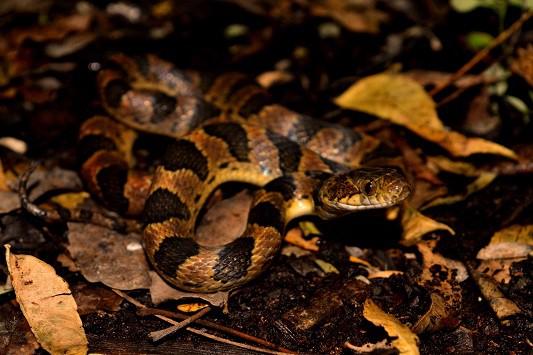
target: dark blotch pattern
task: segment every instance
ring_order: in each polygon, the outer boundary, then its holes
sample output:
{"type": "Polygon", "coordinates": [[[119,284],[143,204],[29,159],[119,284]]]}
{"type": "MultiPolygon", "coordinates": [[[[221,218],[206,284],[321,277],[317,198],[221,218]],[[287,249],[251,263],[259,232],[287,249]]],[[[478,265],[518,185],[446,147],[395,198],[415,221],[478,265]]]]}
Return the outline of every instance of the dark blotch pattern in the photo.
{"type": "Polygon", "coordinates": [[[283,172],[293,172],[297,171],[299,166],[302,155],[302,151],[300,146],[296,142],[291,141],[284,137],[271,132],[267,132],[267,135],[269,138],[277,148],[280,161],[280,167],[283,172]]]}
{"type": "Polygon", "coordinates": [[[191,257],[199,254],[199,246],[192,238],[170,237],[166,237],[161,243],[158,250],[154,254],[154,260],[159,270],[165,274],[175,278],[176,272],[180,266],[182,264],[191,257]]]}
{"type": "Polygon", "coordinates": [[[241,237],[226,245],[218,254],[218,262],[213,268],[215,273],[213,277],[216,281],[219,281],[225,284],[229,282],[234,282],[246,276],[248,267],[251,265],[252,261],[251,259],[254,246],[254,239],[251,237],[241,237]]]}
{"type": "Polygon", "coordinates": [[[120,107],[122,98],[131,88],[127,83],[121,80],[115,80],[108,83],[102,92],[102,98],[110,107],[115,108],[120,107]]]}
{"type": "Polygon", "coordinates": [[[291,199],[293,197],[294,193],[297,188],[294,182],[294,178],[290,175],[286,175],[288,176],[283,176],[276,179],[264,186],[264,190],[268,192],[277,192],[281,194],[286,201],[291,199]]]}
{"type": "Polygon", "coordinates": [[[165,120],[168,119],[168,115],[169,115],[176,109],[177,101],[176,99],[170,96],[166,95],[162,93],[153,93],[154,101],[153,115],[150,118],[151,123],[155,123],[156,124],[165,120]]]}
{"type": "Polygon", "coordinates": [[[266,93],[258,93],[246,101],[240,108],[238,114],[242,117],[248,118],[252,115],[256,114],[260,111],[267,105],[272,103],[271,96],[266,93]]]}
{"type": "Polygon", "coordinates": [[[163,159],[162,164],[165,169],[171,171],[176,171],[182,169],[187,169],[191,170],[204,182],[208,175],[208,165],[206,157],[198,149],[194,143],[186,140],[178,140],[171,144],[166,153],[163,159]]]}
{"type": "Polygon", "coordinates": [[[114,142],[114,141],[102,135],[86,135],[79,141],[78,146],[78,157],[80,162],[83,163],[88,159],[96,152],[100,150],[118,150],[114,142]]]}
{"type": "Polygon", "coordinates": [[[242,126],[236,123],[225,123],[223,124],[214,124],[205,126],[204,131],[210,135],[224,140],[228,145],[231,153],[238,161],[245,162],[249,161],[248,155],[250,151],[248,144],[248,140],[246,132],[242,127],[242,126]]]}
{"type": "Polygon", "coordinates": [[[106,206],[115,211],[121,213],[125,213],[128,209],[129,203],[128,199],[124,196],[124,186],[127,181],[128,170],[124,167],[116,165],[112,165],[102,169],[97,173],[96,178],[97,182],[100,187],[106,206]]]}
{"type": "Polygon", "coordinates": [[[267,227],[272,226],[282,234],[284,227],[284,222],[281,214],[279,210],[270,202],[265,201],[259,203],[252,208],[249,213],[248,224],[256,224],[263,227],[267,227]]]}
{"type": "Polygon", "coordinates": [[[167,189],[159,188],[151,193],[146,202],[144,211],[145,223],[147,224],[163,222],[173,217],[188,220],[191,215],[189,210],[185,203],[181,201],[179,197],[167,189]]]}

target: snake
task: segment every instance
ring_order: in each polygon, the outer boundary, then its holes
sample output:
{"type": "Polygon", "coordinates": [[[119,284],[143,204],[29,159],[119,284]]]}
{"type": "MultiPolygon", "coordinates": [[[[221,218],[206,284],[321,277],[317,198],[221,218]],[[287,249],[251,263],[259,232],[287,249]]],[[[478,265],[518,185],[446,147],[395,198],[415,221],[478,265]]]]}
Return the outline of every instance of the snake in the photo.
{"type": "MultiPolygon", "coordinates": [[[[269,93],[246,75],[232,72],[217,74],[178,69],[173,64],[153,55],[138,57],[117,54],[111,57],[109,67],[100,71],[97,77],[97,86],[106,115],[93,116],[81,125],[78,146],[81,174],[88,190],[110,209],[128,217],[143,218],[142,240],[147,257],[157,272],[167,281],[182,290],[194,292],[213,292],[229,290],[243,285],[263,274],[279,253],[286,226],[300,216],[314,215],[324,219],[333,219],[356,211],[389,207],[400,203],[410,195],[411,187],[405,175],[395,167],[362,165],[365,155],[374,150],[379,143],[376,139],[347,127],[303,115],[273,102],[269,93]],[[203,207],[215,189],[227,182],[238,182],[259,186],[253,196],[244,233],[230,243],[217,246],[206,246],[195,236],[195,228],[203,207]],[[153,172],[136,169],[133,146],[140,132],[171,137],[173,140],[153,172]]],[[[117,228],[118,220],[87,211],[63,211],[56,215],[36,207],[22,194],[21,200],[29,211],[46,218],[91,221],[102,225],[112,220],[111,227],[117,228]]]]}

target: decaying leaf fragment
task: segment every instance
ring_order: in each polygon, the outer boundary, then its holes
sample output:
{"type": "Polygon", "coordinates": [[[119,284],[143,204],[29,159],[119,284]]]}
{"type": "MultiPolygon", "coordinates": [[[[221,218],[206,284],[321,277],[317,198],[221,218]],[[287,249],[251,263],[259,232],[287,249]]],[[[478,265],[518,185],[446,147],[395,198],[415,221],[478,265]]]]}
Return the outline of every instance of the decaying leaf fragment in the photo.
{"type": "Polygon", "coordinates": [[[124,235],[100,226],[81,223],[68,222],[68,236],[69,244],[68,249],[82,275],[90,282],[101,282],[112,288],[122,290],[145,289],[150,287],[149,267],[144,254],[139,235],[134,233],[124,235]]]}
{"type": "Polygon", "coordinates": [[[482,260],[499,259],[504,259],[525,258],[530,254],[533,249],[533,225],[514,225],[496,232],[491,239],[489,245],[480,250],[477,255],[477,258],[482,260]]]}
{"type": "Polygon", "coordinates": [[[398,338],[392,341],[393,346],[399,350],[400,354],[419,354],[418,344],[419,340],[417,336],[404,324],[400,323],[398,319],[380,309],[372,299],[368,298],[365,302],[363,312],[364,317],[375,325],[383,327],[390,337],[396,337],[398,338]]]}
{"type": "Polygon", "coordinates": [[[417,283],[434,293],[431,297],[432,303],[429,311],[418,322],[413,329],[417,334],[425,330],[437,330],[445,328],[454,328],[459,324],[461,319],[460,315],[462,304],[462,297],[461,288],[458,283],[466,278],[460,274],[466,274],[466,270],[461,271],[460,268],[465,269],[464,265],[448,259],[433,251],[437,241],[433,241],[421,242],[417,244],[418,249],[422,256],[422,272],[416,278],[417,283]],[[432,325],[426,324],[427,320],[423,320],[424,317],[430,317],[432,325]]]}
{"type": "Polygon", "coordinates": [[[482,273],[475,269],[471,269],[470,271],[483,296],[495,313],[497,317],[501,322],[503,324],[507,324],[509,317],[523,313],[521,309],[514,302],[509,299],[502,293],[497,284],[491,277],[482,273]]]}
{"type": "Polygon", "coordinates": [[[441,205],[448,205],[456,203],[465,200],[469,196],[476,192],[480,191],[491,184],[497,176],[497,175],[491,172],[482,172],[473,182],[467,185],[463,193],[456,195],[443,197],[439,197],[435,199],[429,203],[424,205],[422,209],[426,209],[430,207],[441,205]]]}
{"type": "Polygon", "coordinates": [[[439,145],[456,157],[463,157],[478,153],[501,155],[516,160],[517,156],[512,150],[495,143],[479,138],[469,138],[457,132],[447,130],[438,117],[434,102],[421,85],[406,75],[398,74],[383,73],[362,78],[334,100],[337,105],[343,108],[357,110],[371,114],[405,127],[421,137],[439,145]]]}
{"type": "Polygon", "coordinates": [[[442,329],[443,319],[447,318],[447,313],[443,297],[436,293],[430,293],[431,300],[431,304],[428,310],[418,321],[412,328],[412,331],[416,334],[420,334],[425,331],[431,332],[437,330],[442,329]]]}
{"type": "Polygon", "coordinates": [[[76,303],[66,282],[56,274],[55,270],[49,265],[32,256],[11,254],[6,244],[6,259],[16,296],[17,301],[35,336],[43,348],[52,354],[85,354],[88,350],[87,346],[88,342],[77,309],[76,303]]]}
{"type": "Polygon", "coordinates": [[[405,204],[401,221],[403,231],[402,234],[402,244],[409,246],[417,243],[423,235],[436,230],[446,230],[455,236],[454,230],[445,224],[436,221],[430,218],[425,216],[407,204],[405,204]]]}

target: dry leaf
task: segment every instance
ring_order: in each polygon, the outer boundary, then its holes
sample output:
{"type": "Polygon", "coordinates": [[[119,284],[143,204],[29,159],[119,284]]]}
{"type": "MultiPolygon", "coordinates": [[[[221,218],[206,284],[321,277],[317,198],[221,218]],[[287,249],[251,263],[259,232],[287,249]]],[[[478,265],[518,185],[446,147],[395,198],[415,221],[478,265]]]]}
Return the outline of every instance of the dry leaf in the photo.
{"type": "Polygon", "coordinates": [[[456,203],[464,200],[470,195],[483,189],[492,183],[497,176],[496,174],[489,172],[482,172],[476,180],[466,186],[465,192],[461,194],[452,196],[444,197],[440,197],[435,199],[429,203],[423,206],[422,210],[423,209],[440,205],[448,205],[456,203]]]}
{"type": "Polygon", "coordinates": [[[383,327],[390,337],[396,337],[398,338],[392,341],[392,345],[399,350],[400,354],[419,354],[418,344],[419,340],[417,336],[405,325],[401,323],[393,316],[380,309],[380,307],[375,304],[373,300],[369,298],[365,302],[363,312],[364,317],[375,325],[383,327]]]}
{"type": "MultiPolygon", "coordinates": [[[[430,330],[434,330],[446,328],[453,329],[460,323],[461,319],[460,315],[462,302],[462,295],[457,274],[466,273],[466,270],[453,272],[459,265],[455,261],[445,258],[441,255],[432,251],[438,241],[433,240],[416,244],[422,256],[422,271],[416,278],[417,283],[433,293],[438,293],[439,298],[432,296],[432,308],[427,315],[431,320],[432,324],[430,330]]],[[[422,320],[422,324],[417,327],[415,332],[422,332],[426,327],[427,320],[422,320]]],[[[459,266],[464,269],[464,265],[459,266]]]]}
{"type": "Polygon", "coordinates": [[[332,0],[317,0],[310,2],[310,11],[312,15],[329,17],[335,20],[341,25],[347,29],[354,32],[360,32],[377,34],[379,31],[379,24],[387,19],[387,14],[375,8],[375,2],[371,0],[354,1],[332,0]]]}
{"type": "Polygon", "coordinates": [[[197,293],[181,291],[178,289],[173,287],[164,281],[156,272],[150,271],[150,276],[152,280],[152,283],[150,287],[150,293],[152,302],[156,305],[169,300],[193,299],[197,298],[205,301],[214,306],[219,307],[226,305],[229,295],[229,291],[221,291],[214,293],[197,293]]]}
{"type": "Polygon", "coordinates": [[[339,274],[339,272],[335,266],[331,264],[320,259],[315,259],[315,262],[320,268],[324,273],[329,274],[333,273],[335,274],[339,274]]]}
{"type": "Polygon", "coordinates": [[[209,306],[205,303],[189,303],[187,304],[181,304],[177,306],[177,309],[182,312],[189,313],[196,312],[209,306]]]}
{"type": "Polygon", "coordinates": [[[480,250],[477,255],[477,258],[482,260],[497,259],[525,258],[530,254],[533,249],[533,225],[528,225],[524,226],[520,225],[514,225],[496,232],[491,239],[489,245],[480,250]]]}
{"type": "Polygon", "coordinates": [[[68,236],[69,244],[68,249],[82,275],[90,282],[101,282],[110,287],[121,290],[146,289],[150,287],[151,281],[149,274],[149,267],[141,243],[140,235],[133,233],[123,235],[100,226],[68,222],[68,236]]]}
{"type": "Polygon", "coordinates": [[[512,301],[506,298],[504,294],[501,292],[496,283],[491,277],[480,272],[475,269],[471,271],[473,279],[475,280],[483,296],[493,310],[500,321],[504,324],[506,323],[508,318],[517,314],[523,313],[521,309],[512,301]]]}
{"type": "Polygon", "coordinates": [[[425,331],[431,332],[439,330],[446,326],[445,321],[448,316],[443,298],[438,294],[432,293],[430,294],[431,300],[431,304],[429,309],[418,321],[412,328],[412,331],[416,334],[420,334],[425,331]]]}
{"type": "Polygon", "coordinates": [[[52,354],[85,354],[88,350],[87,346],[88,342],[77,310],[77,306],[66,282],[56,274],[55,270],[49,265],[32,256],[11,254],[6,244],[6,260],[15,291],[17,301],[20,305],[21,309],[38,341],[44,349],[52,354]]]}
{"type": "Polygon", "coordinates": [[[74,210],[92,196],[87,192],[84,191],[80,192],[76,192],[66,193],[52,197],[50,201],[58,204],[65,209],[74,210]]]}
{"type": "Polygon", "coordinates": [[[427,159],[429,164],[436,166],[438,170],[466,176],[470,177],[474,177],[479,175],[478,169],[472,164],[466,162],[460,161],[456,161],[452,160],[447,157],[443,156],[428,156],[427,159]]]}
{"type": "Polygon", "coordinates": [[[362,78],[333,101],[342,108],[357,110],[371,114],[405,127],[420,136],[440,146],[450,152],[453,156],[462,157],[478,153],[501,155],[516,160],[517,156],[512,150],[495,143],[479,138],[469,138],[457,132],[447,130],[438,118],[433,99],[426,92],[422,86],[412,79],[405,75],[384,73],[362,78]]]}
{"type": "Polygon", "coordinates": [[[403,228],[402,237],[402,244],[409,246],[417,243],[423,235],[436,230],[445,230],[455,236],[454,230],[445,224],[436,221],[423,215],[418,211],[414,209],[408,204],[404,204],[403,212],[401,222],[403,228]]]}
{"type": "Polygon", "coordinates": [[[529,44],[526,48],[520,48],[517,50],[518,56],[516,59],[511,62],[510,67],[511,70],[522,77],[528,82],[530,86],[533,86],[533,45],[529,44]]]}
{"type": "Polygon", "coordinates": [[[19,208],[20,208],[20,200],[17,192],[6,191],[0,190],[0,213],[7,213],[19,208]]]}

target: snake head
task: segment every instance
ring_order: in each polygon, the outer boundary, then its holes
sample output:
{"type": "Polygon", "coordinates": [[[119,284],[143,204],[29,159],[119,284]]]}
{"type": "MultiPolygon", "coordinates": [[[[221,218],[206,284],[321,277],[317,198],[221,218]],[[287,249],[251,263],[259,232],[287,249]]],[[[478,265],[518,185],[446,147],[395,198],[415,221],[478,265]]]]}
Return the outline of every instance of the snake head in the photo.
{"type": "Polygon", "coordinates": [[[393,168],[370,167],[352,170],[333,175],[326,180],[319,189],[317,196],[316,206],[317,212],[322,218],[331,218],[345,215],[354,211],[383,208],[395,205],[406,199],[411,194],[411,187],[406,177],[397,170],[393,168]]]}

